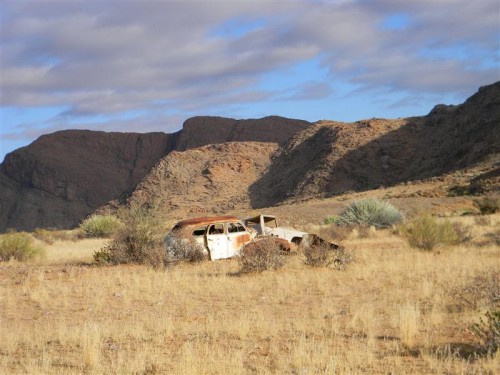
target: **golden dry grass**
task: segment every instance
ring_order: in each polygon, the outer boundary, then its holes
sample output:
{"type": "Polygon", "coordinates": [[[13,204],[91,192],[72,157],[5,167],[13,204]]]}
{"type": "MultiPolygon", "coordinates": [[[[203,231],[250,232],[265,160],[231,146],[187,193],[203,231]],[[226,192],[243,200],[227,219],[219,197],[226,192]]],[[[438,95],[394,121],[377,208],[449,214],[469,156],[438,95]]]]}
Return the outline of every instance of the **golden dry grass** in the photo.
{"type": "Polygon", "coordinates": [[[466,283],[476,275],[491,274],[500,277],[500,249],[494,243],[477,245],[485,235],[498,229],[500,218],[497,214],[488,225],[477,226],[471,221],[475,242],[434,252],[420,252],[410,248],[402,238],[390,231],[374,231],[366,239],[353,235],[344,245],[354,253],[355,261],[344,271],[306,267],[299,256],[291,256],[285,268],[260,274],[238,275],[238,263],[234,260],[180,265],[161,272],[141,266],[96,267],[87,265],[92,259],[92,252],[104,244],[103,240],[87,240],[76,242],[59,242],[47,247],[48,257],[43,263],[27,264],[13,262],[0,264],[0,368],[7,373],[48,374],[268,374],[388,374],[443,373],[470,374],[499,373],[499,358],[466,357],[479,341],[466,330],[469,323],[477,321],[483,311],[460,306],[447,292],[466,283]]]}

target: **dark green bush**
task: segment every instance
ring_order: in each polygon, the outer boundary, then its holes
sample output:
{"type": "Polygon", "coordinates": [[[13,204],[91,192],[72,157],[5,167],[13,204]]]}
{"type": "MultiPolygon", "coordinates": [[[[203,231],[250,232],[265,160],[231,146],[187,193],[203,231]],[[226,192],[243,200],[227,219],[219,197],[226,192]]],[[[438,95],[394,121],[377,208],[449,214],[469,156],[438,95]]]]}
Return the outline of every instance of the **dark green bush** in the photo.
{"type": "Polygon", "coordinates": [[[15,232],[2,235],[0,242],[0,261],[8,261],[12,259],[20,261],[27,261],[42,257],[46,254],[43,248],[35,244],[33,239],[28,233],[19,233],[15,232]]]}
{"type": "Polygon", "coordinates": [[[82,234],[87,237],[98,238],[103,238],[110,237],[122,227],[122,223],[119,218],[113,215],[104,215],[94,214],[84,220],[80,223],[79,228],[82,234]]]}
{"type": "Polygon", "coordinates": [[[336,224],[349,226],[349,225],[372,226],[379,228],[385,228],[400,223],[403,219],[403,214],[396,208],[388,202],[375,199],[363,199],[361,200],[354,201],[338,216],[336,224]]]}

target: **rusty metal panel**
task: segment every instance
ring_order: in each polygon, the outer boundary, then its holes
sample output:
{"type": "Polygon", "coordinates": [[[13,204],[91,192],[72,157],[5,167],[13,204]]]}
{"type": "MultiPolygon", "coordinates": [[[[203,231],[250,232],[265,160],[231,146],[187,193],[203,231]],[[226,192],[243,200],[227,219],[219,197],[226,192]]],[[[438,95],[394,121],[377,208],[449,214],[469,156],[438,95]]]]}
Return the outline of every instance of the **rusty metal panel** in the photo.
{"type": "Polygon", "coordinates": [[[251,241],[251,235],[247,233],[243,233],[236,236],[235,241],[234,240],[235,244],[236,250],[239,250],[241,247],[242,246],[251,241]]]}
{"type": "Polygon", "coordinates": [[[176,224],[176,227],[184,227],[194,225],[206,225],[212,223],[222,223],[234,221],[239,221],[238,217],[232,216],[227,215],[225,216],[201,217],[197,218],[189,219],[181,221],[176,224]]]}

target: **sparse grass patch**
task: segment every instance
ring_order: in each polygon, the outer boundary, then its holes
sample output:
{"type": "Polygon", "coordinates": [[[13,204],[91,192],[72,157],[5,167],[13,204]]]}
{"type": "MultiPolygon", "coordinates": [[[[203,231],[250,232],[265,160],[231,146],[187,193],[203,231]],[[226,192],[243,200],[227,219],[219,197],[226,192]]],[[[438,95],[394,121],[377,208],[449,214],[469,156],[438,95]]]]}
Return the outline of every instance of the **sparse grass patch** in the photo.
{"type": "Polygon", "coordinates": [[[270,269],[277,269],[282,267],[285,263],[285,256],[281,248],[280,244],[273,239],[265,239],[249,243],[240,250],[240,252],[238,259],[241,273],[260,272],[270,269]]]}
{"type": "Polygon", "coordinates": [[[55,230],[40,228],[36,228],[33,233],[33,237],[45,243],[50,245],[57,241],[75,241],[79,238],[75,231],[65,230],[55,230]]]}
{"type": "Polygon", "coordinates": [[[491,225],[491,218],[488,216],[483,215],[481,216],[475,216],[474,218],[474,222],[476,225],[483,226],[487,226],[491,225]]]}
{"type": "Polygon", "coordinates": [[[29,234],[22,232],[15,232],[11,233],[7,233],[0,238],[0,261],[8,261],[13,259],[20,261],[27,261],[43,257],[45,253],[44,249],[38,245],[35,244],[33,239],[29,234]]]}
{"type": "Polygon", "coordinates": [[[80,223],[79,228],[83,236],[94,238],[105,238],[110,237],[120,229],[123,225],[122,221],[117,217],[113,215],[102,215],[94,214],[84,220],[80,223]]]}
{"type": "Polygon", "coordinates": [[[484,271],[480,273],[460,284],[456,285],[447,291],[447,293],[450,299],[452,310],[470,310],[475,311],[481,309],[490,309],[500,305],[500,270],[491,270],[489,271],[484,271]]]}
{"type": "Polygon", "coordinates": [[[353,201],[339,216],[336,222],[339,225],[348,225],[373,226],[377,228],[385,228],[402,222],[403,218],[403,214],[389,202],[371,198],[369,199],[365,199],[353,201]]]}

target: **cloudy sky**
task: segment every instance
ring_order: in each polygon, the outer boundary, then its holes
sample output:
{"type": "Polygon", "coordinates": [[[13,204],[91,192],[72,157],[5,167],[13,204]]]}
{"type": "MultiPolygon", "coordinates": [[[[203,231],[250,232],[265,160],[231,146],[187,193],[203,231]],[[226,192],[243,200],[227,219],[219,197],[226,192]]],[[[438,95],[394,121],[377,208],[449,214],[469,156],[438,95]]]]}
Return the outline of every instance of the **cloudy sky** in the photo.
{"type": "Polygon", "coordinates": [[[212,115],[239,118],[259,118],[270,114],[316,121],[322,119],[352,121],[374,117],[393,118],[427,114],[437,103],[460,104],[481,86],[500,80],[500,4],[498,0],[288,0],[273,1],[155,0],[0,0],[0,162],[6,153],[30,143],[40,135],[64,129],[147,132],[154,131],[172,132],[180,129],[185,119],[197,115],[212,115]]]}

